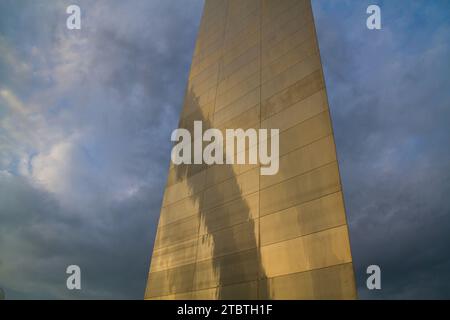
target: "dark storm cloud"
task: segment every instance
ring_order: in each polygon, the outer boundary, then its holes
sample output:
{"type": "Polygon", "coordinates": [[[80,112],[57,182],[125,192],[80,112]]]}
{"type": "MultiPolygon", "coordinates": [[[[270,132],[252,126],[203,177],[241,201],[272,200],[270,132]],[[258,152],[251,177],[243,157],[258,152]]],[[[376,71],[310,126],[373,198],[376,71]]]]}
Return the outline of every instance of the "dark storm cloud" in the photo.
{"type": "Polygon", "coordinates": [[[177,123],[201,11],[201,1],[192,1],[188,7],[177,1],[74,1],[69,2],[1,1],[0,34],[0,134],[0,286],[4,288],[7,298],[142,298],[167,170],[170,151],[170,133],[177,123]],[[65,6],[75,3],[81,6],[82,12],[82,31],[70,31],[65,28],[65,6]],[[71,264],[80,265],[82,273],[82,291],[76,292],[67,290],[65,268],[71,264]]]}
{"type": "Polygon", "coordinates": [[[95,208],[104,212],[109,216],[96,225],[59,205],[57,200],[47,193],[33,187],[21,178],[2,176],[1,192],[2,210],[9,213],[11,218],[2,219],[1,233],[2,249],[2,259],[0,264],[3,273],[10,277],[6,280],[13,285],[5,289],[9,298],[141,298],[145,273],[149,263],[148,247],[153,241],[150,230],[157,220],[149,210],[159,207],[159,186],[143,188],[135,195],[125,201],[111,203],[107,208],[95,208]],[[79,292],[70,292],[65,287],[65,268],[70,264],[78,264],[82,269],[83,289],[79,292]]]}
{"type": "Polygon", "coordinates": [[[349,221],[352,250],[357,275],[359,296],[365,298],[450,298],[450,255],[447,250],[450,243],[450,201],[448,197],[450,190],[450,151],[448,147],[450,134],[450,45],[450,24],[448,20],[449,4],[445,1],[377,1],[340,1],[326,2],[314,1],[314,8],[332,115],[349,221]],[[382,271],[382,290],[378,292],[366,290],[366,267],[371,264],[378,264],[382,271]],[[366,28],[366,7],[377,2],[382,11],[382,31],[371,31],[366,28]]]}

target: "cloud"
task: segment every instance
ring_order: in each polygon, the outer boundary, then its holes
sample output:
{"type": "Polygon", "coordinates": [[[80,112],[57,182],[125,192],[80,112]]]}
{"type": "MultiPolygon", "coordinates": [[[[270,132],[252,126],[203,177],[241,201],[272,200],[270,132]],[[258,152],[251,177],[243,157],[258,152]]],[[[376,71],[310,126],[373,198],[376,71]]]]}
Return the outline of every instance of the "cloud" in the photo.
{"type": "Polygon", "coordinates": [[[450,92],[446,89],[450,84],[450,45],[446,39],[450,36],[450,26],[444,12],[448,12],[448,3],[444,1],[429,2],[417,1],[412,5],[406,1],[378,1],[382,14],[382,31],[369,31],[365,25],[365,11],[370,1],[324,2],[314,1],[314,8],[331,109],[349,222],[352,250],[360,298],[449,298],[450,291],[448,270],[450,259],[447,248],[450,242],[450,202],[446,196],[450,188],[450,150],[443,146],[448,145],[450,113],[450,92]],[[379,264],[382,271],[382,290],[378,292],[366,290],[366,267],[371,264],[379,264]]]}
{"type": "Polygon", "coordinates": [[[177,123],[201,11],[201,1],[193,1],[190,6],[180,6],[178,1],[151,1],[135,0],[130,2],[114,1],[75,1],[82,9],[82,31],[70,31],[65,28],[65,7],[73,2],[46,3],[5,1],[1,3],[0,66],[0,86],[0,187],[1,191],[0,226],[0,283],[9,298],[142,298],[146,280],[170,153],[170,133],[177,123]],[[82,291],[76,292],[67,290],[65,268],[71,264],[78,264],[82,271],[82,291]]]}

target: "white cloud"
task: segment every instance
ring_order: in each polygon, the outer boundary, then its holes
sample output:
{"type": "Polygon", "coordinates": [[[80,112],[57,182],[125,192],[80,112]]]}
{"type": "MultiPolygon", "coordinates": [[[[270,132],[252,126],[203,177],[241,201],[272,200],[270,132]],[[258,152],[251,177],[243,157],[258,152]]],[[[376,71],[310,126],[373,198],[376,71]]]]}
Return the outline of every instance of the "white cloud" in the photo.
{"type": "Polygon", "coordinates": [[[9,297],[69,298],[73,297],[142,297],[151,249],[170,153],[170,132],[176,125],[198,21],[201,13],[200,1],[186,9],[176,1],[81,1],[83,22],[81,32],[66,31],[64,3],[44,5],[27,2],[16,4],[0,2],[0,16],[6,12],[16,18],[6,22],[18,32],[1,47],[0,67],[7,65],[8,75],[0,74],[1,87],[0,108],[5,104],[0,123],[0,264],[0,278],[9,280],[1,283],[9,297]],[[76,263],[82,266],[88,275],[83,292],[78,296],[65,290],[65,266],[76,263]]]}

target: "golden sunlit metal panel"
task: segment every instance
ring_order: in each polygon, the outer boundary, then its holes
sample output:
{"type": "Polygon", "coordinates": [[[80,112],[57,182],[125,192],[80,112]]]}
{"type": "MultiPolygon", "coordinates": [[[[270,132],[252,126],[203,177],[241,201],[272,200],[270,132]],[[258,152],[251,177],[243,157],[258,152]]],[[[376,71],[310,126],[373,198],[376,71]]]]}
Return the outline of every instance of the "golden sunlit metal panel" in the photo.
{"type": "MultiPolygon", "coordinates": [[[[310,0],[206,0],[193,58],[179,127],[194,133],[194,121],[201,121],[204,128],[218,128],[222,133],[231,128],[279,129],[279,171],[274,175],[260,175],[260,164],[171,164],[166,187],[145,295],[145,299],[352,299],[357,297],[339,171],[321,63],[310,0]]],[[[247,151],[257,146],[246,145],[247,151]]]]}

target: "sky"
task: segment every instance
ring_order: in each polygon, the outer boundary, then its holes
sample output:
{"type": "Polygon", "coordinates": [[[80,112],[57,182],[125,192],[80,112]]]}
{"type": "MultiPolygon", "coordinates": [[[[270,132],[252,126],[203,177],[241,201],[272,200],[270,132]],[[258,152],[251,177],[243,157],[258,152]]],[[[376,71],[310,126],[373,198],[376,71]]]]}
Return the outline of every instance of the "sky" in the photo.
{"type": "Polygon", "coordinates": [[[450,197],[450,125],[450,2],[444,0],[428,1],[417,0],[377,1],[313,1],[316,23],[332,117],[349,225],[351,245],[360,298],[368,299],[433,298],[450,298],[450,197]],[[381,266],[381,291],[369,291],[366,286],[366,267],[372,264],[381,266]],[[368,30],[366,26],[366,8],[371,4],[378,4],[381,9],[382,30],[368,30]]]}
{"type": "MultiPolygon", "coordinates": [[[[1,0],[0,5],[0,285],[8,299],[142,299],[170,157],[170,133],[177,125],[203,4],[201,0],[157,0],[64,1],[1,0]],[[82,30],[67,30],[65,9],[71,3],[82,7],[82,30]],[[82,290],[67,290],[65,269],[70,264],[80,265],[82,272],[82,290]]],[[[359,298],[367,299],[432,298],[450,298],[450,178],[450,21],[448,0],[349,1],[312,0],[324,69],[343,184],[359,298]],[[380,265],[382,275],[382,291],[366,290],[366,267],[372,264],[380,265]],[[371,3],[381,6],[382,30],[368,30],[366,9],[371,3]]]]}

